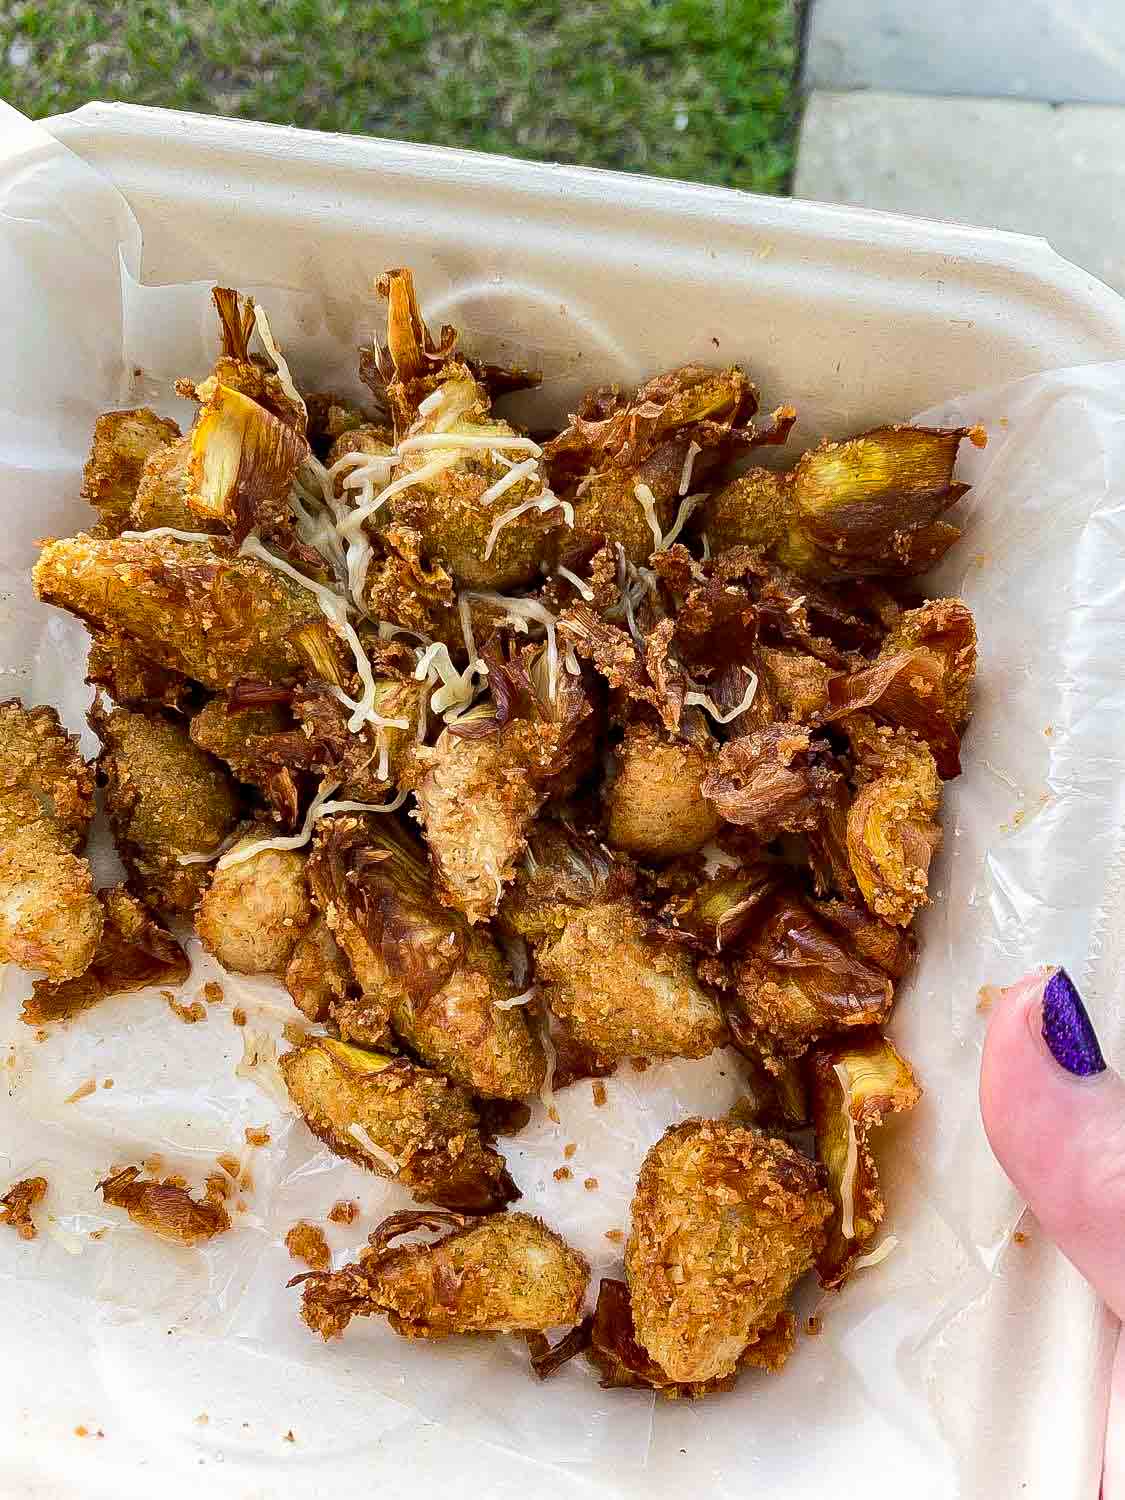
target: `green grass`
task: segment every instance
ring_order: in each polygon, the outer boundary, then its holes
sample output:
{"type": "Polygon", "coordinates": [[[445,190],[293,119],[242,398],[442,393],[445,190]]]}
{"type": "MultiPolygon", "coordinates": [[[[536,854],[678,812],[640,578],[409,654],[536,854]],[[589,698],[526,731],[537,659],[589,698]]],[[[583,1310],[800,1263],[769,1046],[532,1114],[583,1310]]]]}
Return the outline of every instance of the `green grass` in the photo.
{"type": "Polygon", "coordinates": [[[769,192],[785,192],[792,163],[797,0],[499,0],[202,0],[115,4],[86,0],[0,0],[0,95],[32,117],[69,110],[90,99],[125,100],[342,131],[367,133],[714,182],[769,192]]]}

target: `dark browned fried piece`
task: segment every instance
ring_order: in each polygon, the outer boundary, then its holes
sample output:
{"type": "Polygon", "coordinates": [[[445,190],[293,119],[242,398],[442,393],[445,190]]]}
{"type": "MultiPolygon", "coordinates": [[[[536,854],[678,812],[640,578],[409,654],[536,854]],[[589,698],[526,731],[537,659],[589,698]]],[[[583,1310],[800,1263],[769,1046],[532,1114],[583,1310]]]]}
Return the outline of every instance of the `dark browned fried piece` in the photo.
{"type": "Polygon", "coordinates": [[[284,828],[293,828],[299,816],[299,790],[293,769],[270,756],[270,747],[275,737],[286,732],[293,720],[283,706],[275,702],[239,708],[235,697],[215,697],[207,703],[190,720],[189,735],[193,744],[225,763],[240,782],[257,788],[284,828]]]}
{"type": "Polygon", "coordinates": [[[763,861],[739,873],[706,878],[697,875],[680,890],[667,897],[659,908],[656,919],[662,935],[698,951],[717,956],[738,949],[743,939],[761,919],[760,907],[784,876],[782,870],[772,862],[763,861]]]}
{"type": "Polygon", "coordinates": [[[792,1339],[793,1315],[785,1307],[795,1282],[813,1264],[824,1243],[824,1227],[831,1214],[831,1202],[819,1184],[816,1165],[784,1143],[728,1121],[692,1119],[669,1129],[647,1155],[639,1176],[632,1211],[632,1231],[624,1254],[636,1339],[666,1379],[680,1386],[707,1383],[735,1375],[749,1348],[765,1337],[766,1347],[756,1353],[772,1368],[783,1362],[792,1339]]]}
{"type": "Polygon", "coordinates": [[[285,974],[285,985],[299,1010],[312,1022],[322,1022],[328,1019],[334,1006],[342,1005],[353,985],[351,969],[326,920],[318,914],[297,940],[285,974]]]}
{"type": "Polygon", "coordinates": [[[520,1196],[499,1153],[483,1142],[479,1118],[467,1090],[403,1058],[394,1058],[327,1038],[313,1038],[284,1054],[279,1063],[290,1094],[312,1131],[338,1155],[410,1189],[417,1201],[473,1214],[495,1213],[520,1196]]]}
{"type": "Polygon", "coordinates": [[[177,987],[188,979],[191,965],[180,943],[155,920],[151,912],[121,885],[97,893],[104,912],[104,928],[91,964],[80,976],[64,981],[37,980],[20,1014],[27,1025],[40,1026],[68,1019],[104,999],[151,986],[177,987]]]}
{"type": "Polygon", "coordinates": [[[812,1048],[806,1061],[818,1155],[827,1171],[833,1207],[827,1240],[817,1260],[818,1275],[823,1286],[838,1286],[848,1277],[855,1261],[872,1239],[886,1212],[868,1136],[871,1130],[881,1124],[887,1114],[913,1109],[923,1093],[909,1064],[877,1030],[853,1036],[831,1040],[812,1048]]]}
{"type": "Polygon", "coordinates": [[[822,808],[838,776],[831,759],[803,726],[776,724],[726,743],[719,753],[715,767],[702,780],[702,791],[725,820],[746,829],[762,843],[769,843],[781,833],[805,831],[816,827],[823,817],[822,808]]]}
{"type": "Polygon", "coordinates": [[[86,681],[96,688],[102,688],[115,703],[123,707],[138,709],[165,709],[187,715],[202,695],[196,685],[182,674],[148,661],[127,636],[112,632],[94,632],[87,661],[86,681]]]}
{"type": "Polygon", "coordinates": [[[576,1322],[590,1277],[588,1262],[539,1220],[521,1213],[507,1213],[474,1222],[456,1214],[432,1212],[395,1214],[371,1235],[369,1246],[355,1263],[333,1273],[312,1273],[293,1280],[304,1282],[302,1317],[309,1327],[327,1339],[341,1334],[353,1315],[386,1315],[394,1331],[406,1337],[436,1338],[454,1334],[539,1331],[576,1322]],[[391,1240],[419,1228],[441,1229],[451,1224],[453,1230],[434,1242],[394,1247],[391,1240]]]}
{"type": "Polygon", "coordinates": [[[140,1168],[129,1166],[115,1172],[98,1184],[106,1203],[126,1210],[130,1218],[141,1227],[173,1244],[190,1247],[203,1243],[232,1227],[230,1219],[217,1195],[199,1202],[183,1187],[168,1181],[160,1182],[142,1177],[140,1168]]]}
{"type": "Polygon", "coordinates": [[[102,413],[96,420],[91,451],[85,466],[81,493],[98,511],[101,534],[116,535],[131,526],[130,512],[146,461],[152,455],[166,449],[181,437],[180,427],[173,421],[159,417],[148,407],[102,413]]]}
{"type": "Polygon", "coordinates": [[[46,1196],[48,1180],[40,1175],[15,1182],[0,1199],[3,1210],[0,1214],[0,1222],[13,1228],[23,1240],[30,1241],[37,1237],[37,1229],[30,1212],[46,1196]]]}

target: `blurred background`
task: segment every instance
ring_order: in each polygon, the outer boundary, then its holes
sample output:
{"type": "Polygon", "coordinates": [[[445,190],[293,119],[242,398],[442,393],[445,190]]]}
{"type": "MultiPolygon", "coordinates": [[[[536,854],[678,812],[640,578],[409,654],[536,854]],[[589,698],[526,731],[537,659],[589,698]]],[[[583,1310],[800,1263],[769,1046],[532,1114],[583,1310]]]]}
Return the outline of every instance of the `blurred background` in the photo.
{"type": "Polygon", "coordinates": [[[91,99],[120,100],[656,174],[1016,229],[1046,235],[1058,250],[1125,291],[1125,0],[878,0],[374,0],[213,0],[201,5],[83,0],[0,0],[0,95],[32,117],[63,112],[91,99]]]}

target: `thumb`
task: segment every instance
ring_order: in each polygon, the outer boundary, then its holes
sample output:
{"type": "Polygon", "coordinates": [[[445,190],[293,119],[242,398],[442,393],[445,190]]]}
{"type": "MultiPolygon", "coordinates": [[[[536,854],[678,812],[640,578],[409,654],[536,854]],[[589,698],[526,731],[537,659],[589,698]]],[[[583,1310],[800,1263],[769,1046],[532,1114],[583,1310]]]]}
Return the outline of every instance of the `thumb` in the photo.
{"type": "Polygon", "coordinates": [[[1045,969],[1024,978],[1006,990],[994,1008],[985,1043],[980,1084],[980,1100],[985,1129],[996,1157],[1049,1236],[1121,1318],[1125,1313],[1125,1082],[1106,1066],[1089,1016],[1066,971],[1045,969]]]}

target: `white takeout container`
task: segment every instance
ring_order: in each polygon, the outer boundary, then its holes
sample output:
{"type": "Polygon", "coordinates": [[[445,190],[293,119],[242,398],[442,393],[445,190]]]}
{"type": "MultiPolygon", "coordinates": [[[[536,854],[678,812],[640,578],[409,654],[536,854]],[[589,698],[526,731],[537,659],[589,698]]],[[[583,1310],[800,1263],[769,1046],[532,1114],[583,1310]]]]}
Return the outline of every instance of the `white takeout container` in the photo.
{"type": "MultiPolygon", "coordinates": [[[[1125,358],[1125,302],[1038,239],[636,177],[118,105],[93,105],[44,123],[53,136],[111,181],[132,207],[144,246],[132,277],[147,285],[206,281],[292,291],[299,317],[286,346],[305,375],[338,361],[341,341],[355,340],[357,304],[371,306],[371,276],[389,263],[414,267],[429,320],[457,323],[480,353],[543,366],[546,383],[523,403],[559,415],[592,383],[632,382],[689,359],[741,362],[761,387],[767,407],[791,399],[800,409],[799,443],[907,416],[966,391],[1061,367],[1125,358]]],[[[769,1432],[757,1431],[751,1402],[733,1433],[724,1401],[676,1408],[644,1469],[568,1466],[486,1443],[423,1419],[368,1389],[362,1345],[343,1347],[331,1371],[258,1347],[187,1336],[139,1318],[96,1338],[64,1298],[0,1276],[5,1332],[0,1348],[0,1493],[60,1496],[227,1496],[552,1497],[790,1496],[892,1500],[908,1485],[915,1500],[1012,1495],[1068,1500],[1095,1494],[1103,1416],[1102,1380],[1113,1328],[1078,1279],[1044,1244],[1034,1243],[1021,1256],[993,1246],[980,1274],[996,1276],[998,1295],[964,1347],[976,1352],[960,1383],[945,1368],[929,1397],[943,1440],[910,1431],[916,1414],[894,1380],[899,1330],[880,1320],[875,1282],[871,1317],[853,1333],[855,1361],[822,1368],[785,1415],[767,1405],[769,1432]],[[859,1378],[869,1399],[863,1422],[824,1441],[818,1422],[859,1378]],[[105,1439],[72,1437],[76,1424],[105,1431],[105,1439]]],[[[53,525],[80,512],[52,478],[28,471],[27,492],[53,525]]],[[[9,313],[27,327],[52,286],[30,273],[9,313]]],[[[91,298],[114,296],[117,271],[92,271],[91,298]]],[[[150,376],[190,371],[158,346],[150,376]]],[[[979,1037],[961,1037],[966,1068],[974,1070],[979,1037]]],[[[920,1338],[926,1319],[924,1286],[913,1298],[920,1338]]],[[[802,1343],[785,1378],[800,1388],[802,1343]]],[[[7,167],[0,115],[0,185],[7,167]]],[[[143,288],[129,303],[143,317],[143,288]]]]}

